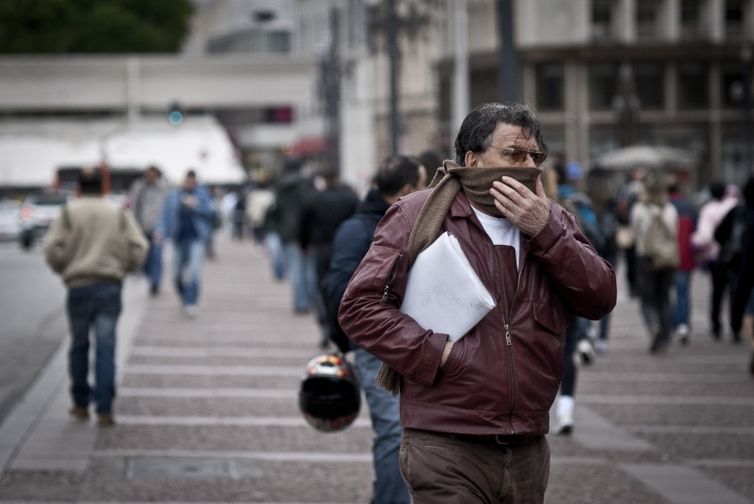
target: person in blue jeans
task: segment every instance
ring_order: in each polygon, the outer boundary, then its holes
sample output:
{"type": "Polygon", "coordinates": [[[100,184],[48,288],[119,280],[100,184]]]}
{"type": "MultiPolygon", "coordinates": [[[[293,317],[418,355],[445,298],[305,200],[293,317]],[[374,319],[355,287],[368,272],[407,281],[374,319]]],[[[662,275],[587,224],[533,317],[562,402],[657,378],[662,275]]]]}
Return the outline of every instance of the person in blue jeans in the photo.
{"type": "Polygon", "coordinates": [[[399,421],[399,398],[377,386],[375,380],[382,362],[371,354],[351,343],[340,327],[337,318],[339,304],[350,278],[369,248],[377,224],[393,202],[405,195],[425,187],[426,181],[426,170],[417,160],[404,156],[391,156],[382,163],[376,176],[376,187],[369,192],[355,214],[338,227],[333,243],[330,265],[323,282],[323,300],[328,321],[329,337],[343,353],[353,350],[355,362],[354,370],[366,397],[374,434],[373,446],[374,484],[374,504],[409,504],[411,500],[399,468],[399,452],[402,430],[399,421]]]}
{"type": "Polygon", "coordinates": [[[211,197],[206,187],[198,185],[195,171],[191,170],[187,173],[182,187],[170,193],[165,203],[161,220],[156,229],[156,240],[171,239],[174,245],[173,278],[176,289],[181,299],[184,311],[190,317],[195,317],[198,313],[198,302],[201,279],[201,274],[206,243],[211,232],[214,212],[211,197]]]}
{"type": "Polygon", "coordinates": [[[136,219],[149,241],[149,250],[143,268],[150,282],[150,293],[153,297],[158,295],[162,276],[162,243],[156,242],[154,231],[161,217],[168,190],[160,170],[155,166],[149,166],[142,177],[134,183],[129,196],[129,204],[136,219]]]}
{"type": "Polygon", "coordinates": [[[69,351],[69,371],[73,404],[68,412],[76,419],[85,420],[89,418],[89,406],[92,401],[96,404],[98,425],[105,428],[114,425],[113,404],[116,390],[115,375],[116,326],[122,308],[121,283],[126,274],[138,269],[146,256],[148,243],[134,218],[128,210],[119,209],[102,198],[102,179],[98,171],[83,171],[79,178],[80,199],[63,208],[60,215],[52,224],[45,239],[45,258],[52,269],[61,276],[68,289],[66,307],[71,335],[71,345],[69,351]],[[88,383],[90,338],[91,328],[95,337],[95,383],[93,387],[88,383]]]}

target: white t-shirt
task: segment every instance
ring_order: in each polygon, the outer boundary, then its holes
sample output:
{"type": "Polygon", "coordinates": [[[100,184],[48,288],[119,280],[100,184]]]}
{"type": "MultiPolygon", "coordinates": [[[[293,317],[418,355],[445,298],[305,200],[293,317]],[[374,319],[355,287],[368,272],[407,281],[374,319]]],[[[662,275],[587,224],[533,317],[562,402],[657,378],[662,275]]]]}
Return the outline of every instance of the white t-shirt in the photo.
{"type": "Polygon", "coordinates": [[[494,217],[484,213],[472,206],[473,209],[482,226],[494,245],[504,245],[513,247],[515,251],[516,268],[518,269],[520,262],[519,252],[520,244],[520,230],[516,227],[505,218],[494,217]]]}

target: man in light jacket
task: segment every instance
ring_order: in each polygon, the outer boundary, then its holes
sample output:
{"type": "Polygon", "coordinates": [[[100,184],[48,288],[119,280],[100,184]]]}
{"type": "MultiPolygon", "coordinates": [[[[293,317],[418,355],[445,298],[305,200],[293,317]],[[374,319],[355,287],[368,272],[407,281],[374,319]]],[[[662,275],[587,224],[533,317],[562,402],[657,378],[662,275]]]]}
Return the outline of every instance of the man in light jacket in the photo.
{"type": "Polygon", "coordinates": [[[48,231],[44,248],[46,260],[52,269],[61,276],[68,289],[66,306],[72,340],[69,355],[69,371],[73,404],[69,411],[72,416],[81,420],[89,419],[89,403],[95,402],[99,427],[107,427],[114,424],[112,409],[115,392],[115,367],[116,325],[122,308],[121,299],[122,282],[126,274],[139,268],[146,256],[148,243],[135,220],[128,210],[118,208],[102,198],[102,179],[98,171],[83,171],[79,178],[80,198],[63,209],[48,231]],[[93,388],[88,382],[90,331],[93,327],[96,345],[95,384],[93,388]]]}
{"type": "MultiPolygon", "coordinates": [[[[595,320],[610,312],[617,301],[614,269],[598,255],[580,230],[573,216],[546,197],[537,169],[547,156],[538,121],[529,107],[519,103],[487,103],[476,108],[464,120],[455,143],[456,162],[445,161],[443,180],[430,191],[417,191],[393,204],[375,231],[374,241],[349,283],[339,310],[339,324],[352,340],[400,374],[400,413],[403,430],[400,453],[401,469],[415,504],[473,502],[543,503],[549,472],[549,449],[545,436],[549,427],[549,412],[561,381],[563,369],[563,339],[567,313],[595,320]],[[422,225],[414,227],[418,218],[436,229],[431,239],[448,230],[458,241],[469,262],[497,304],[477,325],[453,344],[447,335],[422,326],[400,310],[407,283],[412,229],[423,235],[422,225]],[[520,182],[525,174],[536,175],[529,187],[520,182]]],[[[460,314],[464,306],[448,308],[460,314]]]]}

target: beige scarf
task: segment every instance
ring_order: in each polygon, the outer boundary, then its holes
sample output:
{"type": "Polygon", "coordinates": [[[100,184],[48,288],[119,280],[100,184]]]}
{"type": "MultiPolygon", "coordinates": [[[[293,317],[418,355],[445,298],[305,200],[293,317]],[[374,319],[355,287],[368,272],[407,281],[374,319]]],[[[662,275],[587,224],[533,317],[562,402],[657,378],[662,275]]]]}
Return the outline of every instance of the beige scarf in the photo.
{"type": "MultiPolygon", "coordinates": [[[[446,215],[459,190],[463,191],[472,204],[483,212],[493,216],[502,217],[494,203],[494,199],[489,191],[493,182],[499,180],[505,175],[517,180],[534,192],[537,178],[542,171],[538,168],[521,168],[499,167],[470,168],[461,166],[447,159],[442,167],[438,168],[429,187],[433,190],[423,205],[411,231],[408,246],[408,263],[410,267],[420,252],[426,248],[435,240],[446,215]]],[[[390,367],[383,363],[375,382],[394,395],[398,393],[400,388],[400,375],[390,367]]]]}

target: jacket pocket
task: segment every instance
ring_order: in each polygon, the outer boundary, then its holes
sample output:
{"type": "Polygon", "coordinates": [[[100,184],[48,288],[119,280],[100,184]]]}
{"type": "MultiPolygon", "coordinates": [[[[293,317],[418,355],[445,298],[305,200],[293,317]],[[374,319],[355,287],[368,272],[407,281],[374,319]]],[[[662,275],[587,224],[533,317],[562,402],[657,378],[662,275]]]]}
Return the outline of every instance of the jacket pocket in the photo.
{"type": "Polygon", "coordinates": [[[555,336],[559,337],[563,336],[565,329],[565,316],[562,310],[552,305],[541,303],[532,303],[532,315],[535,321],[539,326],[555,336]]]}

